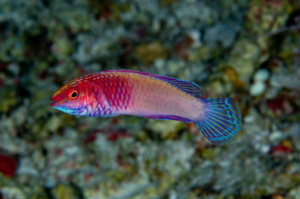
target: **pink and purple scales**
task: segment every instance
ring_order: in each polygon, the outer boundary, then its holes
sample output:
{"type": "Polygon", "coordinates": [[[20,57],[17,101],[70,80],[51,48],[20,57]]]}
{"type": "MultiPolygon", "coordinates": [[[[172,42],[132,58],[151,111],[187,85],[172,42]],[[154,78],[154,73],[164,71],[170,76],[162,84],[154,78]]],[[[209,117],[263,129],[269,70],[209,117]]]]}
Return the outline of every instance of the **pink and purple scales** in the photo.
{"type": "Polygon", "coordinates": [[[146,73],[128,70],[112,70],[92,74],[76,79],[61,87],[50,99],[54,101],[50,105],[55,108],[64,112],[75,115],[101,117],[107,117],[121,115],[132,115],[154,119],[166,119],[177,120],[185,122],[194,122],[207,139],[216,145],[222,145],[227,143],[235,137],[241,129],[242,124],[240,111],[237,100],[230,98],[206,98],[204,91],[197,84],[173,78],[146,73]]]}

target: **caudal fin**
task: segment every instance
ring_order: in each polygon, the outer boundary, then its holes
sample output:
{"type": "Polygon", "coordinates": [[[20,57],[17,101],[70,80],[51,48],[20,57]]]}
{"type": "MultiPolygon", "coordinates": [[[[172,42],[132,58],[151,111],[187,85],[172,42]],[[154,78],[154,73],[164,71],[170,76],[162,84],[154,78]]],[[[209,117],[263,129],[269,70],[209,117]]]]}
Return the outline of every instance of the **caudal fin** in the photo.
{"type": "Polygon", "coordinates": [[[242,125],[241,115],[237,100],[233,98],[205,98],[200,99],[205,103],[205,108],[203,113],[200,119],[194,122],[207,139],[216,145],[223,145],[229,142],[240,132],[242,125]]]}

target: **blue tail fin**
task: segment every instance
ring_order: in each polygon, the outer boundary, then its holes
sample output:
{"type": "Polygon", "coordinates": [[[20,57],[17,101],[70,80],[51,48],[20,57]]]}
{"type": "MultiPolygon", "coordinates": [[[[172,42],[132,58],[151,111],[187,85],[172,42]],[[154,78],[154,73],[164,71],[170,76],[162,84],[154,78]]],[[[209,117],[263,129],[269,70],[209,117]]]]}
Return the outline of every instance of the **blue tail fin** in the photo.
{"type": "Polygon", "coordinates": [[[194,122],[202,133],[204,134],[207,139],[216,145],[223,145],[227,143],[233,139],[240,131],[242,126],[241,115],[237,100],[233,98],[208,98],[206,99],[202,98],[201,100],[205,103],[205,107],[204,112],[199,120],[194,122]]]}

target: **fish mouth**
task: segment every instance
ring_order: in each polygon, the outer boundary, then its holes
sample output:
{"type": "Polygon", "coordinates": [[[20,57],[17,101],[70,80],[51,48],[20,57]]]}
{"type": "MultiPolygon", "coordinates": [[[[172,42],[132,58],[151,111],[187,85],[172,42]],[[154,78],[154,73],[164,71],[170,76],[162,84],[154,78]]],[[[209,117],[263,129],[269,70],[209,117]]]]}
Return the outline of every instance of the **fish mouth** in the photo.
{"type": "Polygon", "coordinates": [[[61,103],[57,102],[51,97],[50,100],[52,101],[49,105],[53,108],[54,108],[65,113],[72,114],[72,115],[74,114],[74,110],[68,108],[63,106],[61,103]]]}
{"type": "Polygon", "coordinates": [[[60,105],[56,102],[51,102],[49,105],[53,107],[55,106],[59,106],[60,105]]]}
{"type": "Polygon", "coordinates": [[[74,110],[69,109],[60,105],[59,103],[55,102],[51,102],[50,105],[51,107],[56,109],[65,113],[72,114],[73,114],[73,112],[74,110]]]}
{"type": "Polygon", "coordinates": [[[69,109],[65,107],[57,106],[51,106],[54,108],[65,113],[72,114],[73,114],[74,111],[69,109]]]}
{"type": "Polygon", "coordinates": [[[52,101],[49,105],[53,107],[55,106],[59,106],[59,103],[54,100],[52,96],[50,99],[52,101]]]}

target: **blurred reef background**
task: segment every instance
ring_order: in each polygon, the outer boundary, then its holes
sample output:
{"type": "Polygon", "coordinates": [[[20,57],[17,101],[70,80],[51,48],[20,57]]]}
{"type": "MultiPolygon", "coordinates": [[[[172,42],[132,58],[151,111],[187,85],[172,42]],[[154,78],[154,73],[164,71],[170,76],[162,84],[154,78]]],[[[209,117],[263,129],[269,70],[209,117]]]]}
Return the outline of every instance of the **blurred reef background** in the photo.
{"type": "Polygon", "coordinates": [[[300,2],[295,0],[129,0],[0,0],[0,199],[177,199],[253,198],[270,199],[300,198],[300,68],[300,2]],[[62,85],[80,76],[107,69],[131,69],[174,77],[195,82],[203,88],[209,97],[229,96],[238,98],[243,117],[243,130],[231,143],[221,147],[216,147],[207,141],[194,124],[174,121],[153,120],[127,116],[108,118],[97,118],[75,117],[56,110],[49,106],[51,95],[62,85]]]}

